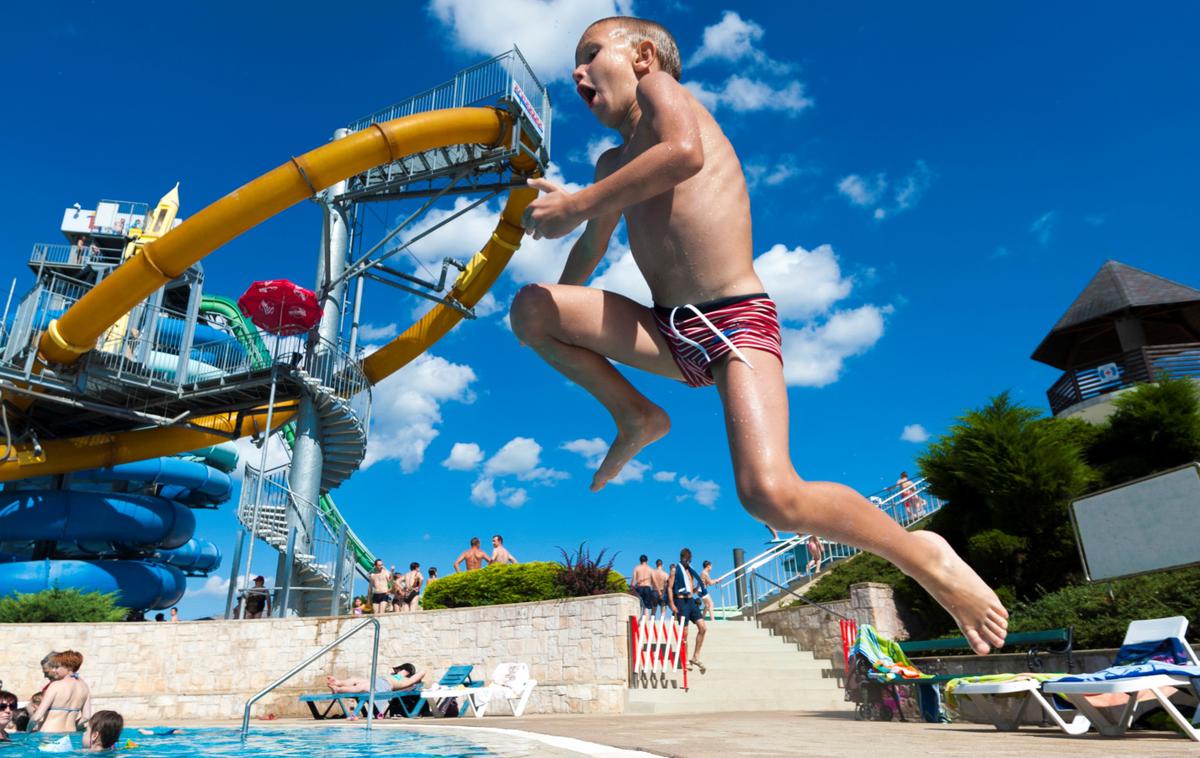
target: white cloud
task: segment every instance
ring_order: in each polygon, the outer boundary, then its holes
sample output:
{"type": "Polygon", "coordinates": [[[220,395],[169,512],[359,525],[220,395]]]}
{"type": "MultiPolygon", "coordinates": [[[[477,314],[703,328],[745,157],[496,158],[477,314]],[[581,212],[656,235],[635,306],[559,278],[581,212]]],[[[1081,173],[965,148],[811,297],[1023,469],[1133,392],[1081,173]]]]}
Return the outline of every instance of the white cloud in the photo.
{"type": "Polygon", "coordinates": [[[570,477],[564,472],[540,466],[541,445],[531,438],[515,437],[507,443],[484,464],[484,476],[493,477],[514,476],[523,481],[539,481],[549,483],[570,477]]]}
{"type": "Polygon", "coordinates": [[[491,476],[501,476],[527,473],[537,466],[542,448],[536,441],[530,438],[516,437],[507,443],[494,455],[489,459],[485,466],[484,473],[491,476]]]}
{"type": "Polygon", "coordinates": [[[471,490],[471,500],[473,503],[487,507],[491,507],[495,505],[497,501],[497,494],[494,485],[494,480],[489,477],[483,477],[474,483],[471,490]]]}
{"type": "Polygon", "coordinates": [[[527,502],[528,498],[527,491],[523,488],[506,488],[499,493],[500,501],[503,505],[512,508],[519,508],[527,502]]]}
{"type": "Polygon", "coordinates": [[[691,80],[684,84],[700,102],[711,111],[726,108],[739,112],[775,111],[794,117],[814,105],[814,101],[805,95],[803,83],[793,81],[781,87],[777,88],[762,80],[734,74],[721,85],[711,85],[691,80]]]}
{"type": "MultiPolygon", "coordinates": [[[[562,449],[575,453],[583,457],[587,466],[594,470],[599,468],[610,446],[608,442],[600,438],[596,438],[571,440],[561,445],[562,449]]],[[[643,463],[634,459],[625,464],[615,477],[609,480],[609,484],[622,484],[635,481],[643,481],[645,473],[651,468],[648,464],[643,463]]]]}
{"type": "Polygon", "coordinates": [[[359,328],[358,337],[361,342],[373,342],[377,340],[394,338],[398,333],[398,325],[394,322],[378,326],[371,324],[362,324],[359,328]]]}
{"type": "Polygon", "coordinates": [[[623,295],[648,307],[654,303],[649,287],[628,248],[619,248],[616,252],[616,257],[610,261],[602,273],[590,280],[590,286],[623,295]]]}
{"type": "Polygon", "coordinates": [[[586,149],[588,162],[593,166],[596,165],[601,155],[611,149],[618,146],[621,143],[613,137],[605,135],[600,137],[591,139],[588,144],[586,149]]]}
{"type": "Polygon", "coordinates": [[[493,55],[508,49],[515,42],[541,81],[568,80],[574,67],[574,52],[579,38],[590,23],[602,18],[618,15],[632,15],[632,0],[506,0],[501,7],[491,0],[431,0],[428,7],[432,16],[451,30],[453,43],[466,52],[493,55]]]}
{"type": "Polygon", "coordinates": [[[819,387],[825,386],[837,380],[845,359],[862,353],[871,348],[882,336],[884,329],[884,315],[891,312],[889,305],[882,308],[872,305],[865,305],[852,310],[837,311],[822,323],[811,323],[800,329],[783,328],[784,375],[788,385],[819,387]]]}
{"type": "Polygon", "coordinates": [[[1035,220],[1031,226],[1030,231],[1037,239],[1040,245],[1044,247],[1048,245],[1051,239],[1057,220],[1057,212],[1052,210],[1045,213],[1035,220]]]}
{"type": "Polygon", "coordinates": [[[752,190],[759,186],[777,186],[797,177],[819,173],[814,167],[802,167],[795,156],[790,154],[772,158],[768,161],[748,161],[743,164],[743,170],[746,180],[748,189],[752,190]]]}
{"type": "Polygon", "coordinates": [[[609,480],[608,484],[618,485],[630,482],[638,482],[643,481],[645,472],[651,469],[649,465],[633,459],[626,463],[621,469],[616,476],[609,480]]]}
{"type": "Polygon", "coordinates": [[[676,472],[668,471],[660,471],[653,474],[653,480],[660,482],[673,482],[676,477],[676,472]]]}
{"type": "Polygon", "coordinates": [[[720,494],[720,486],[713,481],[684,476],[679,478],[679,485],[690,494],[680,495],[677,499],[681,501],[691,499],[710,510],[715,509],[715,504],[720,494]]]}
{"type": "Polygon", "coordinates": [[[853,205],[872,209],[872,217],[879,221],[915,207],[931,185],[934,178],[933,172],[923,160],[918,160],[913,170],[893,183],[884,172],[868,177],[852,173],[839,180],[836,186],[839,193],[846,197],[853,205]]]}
{"type": "Polygon", "coordinates": [[[706,61],[717,60],[732,62],[748,60],[767,68],[776,73],[783,73],[789,70],[790,66],[773,60],[762,50],[759,43],[765,34],[763,27],[755,22],[742,19],[739,14],[733,11],[725,11],[721,21],[704,29],[702,47],[690,58],[689,65],[697,65],[706,61]]]}
{"type": "Polygon", "coordinates": [[[850,200],[852,204],[860,206],[871,206],[886,192],[887,184],[884,174],[879,174],[872,178],[868,179],[856,174],[851,174],[840,180],[837,185],[838,191],[850,200]]]}
{"type": "Polygon", "coordinates": [[[561,445],[561,449],[578,454],[584,458],[588,466],[595,468],[599,466],[610,445],[598,436],[594,438],[571,440],[561,445]]]}
{"type": "Polygon", "coordinates": [[[190,583],[187,592],[188,598],[203,597],[201,596],[226,598],[229,588],[230,580],[216,575],[209,575],[199,587],[195,587],[194,583],[190,583]]]}
{"type": "Polygon", "coordinates": [[[836,255],[830,245],[821,245],[810,252],[799,246],[791,250],[782,244],[777,244],[754,259],[754,267],[765,287],[775,301],[782,319],[802,319],[826,312],[832,305],[850,294],[853,284],[851,278],[842,276],[836,255]]]}
{"type": "Polygon", "coordinates": [[[928,440],[930,436],[926,429],[920,424],[909,424],[904,427],[900,436],[900,440],[915,443],[922,443],[928,440]]]}
{"type": "Polygon", "coordinates": [[[437,426],[442,420],[440,409],[442,404],[449,401],[472,403],[475,397],[470,387],[477,377],[469,365],[452,363],[440,357],[425,352],[407,366],[379,383],[374,389],[370,436],[363,469],[383,460],[397,460],[406,473],[414,471],[422,464],[426,447],[439,433],[437,426]]]}
{"type": "Polygon", "coordinates": [[[454,444],[449,455],[441,464],[446,468],[452,470],[472,470],[483,460],[483,453],[479,445],[475,443],[465,443],[459,442],[454,444]]]}

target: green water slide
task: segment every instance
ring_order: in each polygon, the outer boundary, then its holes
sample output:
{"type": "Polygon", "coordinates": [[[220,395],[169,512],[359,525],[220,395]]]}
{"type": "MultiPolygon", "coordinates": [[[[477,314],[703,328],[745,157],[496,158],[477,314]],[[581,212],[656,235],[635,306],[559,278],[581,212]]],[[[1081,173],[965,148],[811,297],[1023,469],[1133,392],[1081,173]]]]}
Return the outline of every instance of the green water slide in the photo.
{"type": "MultiPolygon", "coordinates": [[[[199,313],[206,315],[211,314],[220,316],[229,324],[235,336],[248,352],[252,368],[264,368],[270,365],[270,353],[263,341],[256,326],[241,312],[234,300],[223,296],[203,295],[199,313]]],[[[365,571],[371,571],[376,557],[361,541],[347,523],[347,547],[353,553],[356,563],[365,571]]],[[[330,527],[336,530],[341,528],[345,521],[329,494],[324,494],[319,497],[318,506],[330,527]]],[[[290,422],[281,428],[281,435],[290,451],[295,443],[295,424],[290,422]]]]}

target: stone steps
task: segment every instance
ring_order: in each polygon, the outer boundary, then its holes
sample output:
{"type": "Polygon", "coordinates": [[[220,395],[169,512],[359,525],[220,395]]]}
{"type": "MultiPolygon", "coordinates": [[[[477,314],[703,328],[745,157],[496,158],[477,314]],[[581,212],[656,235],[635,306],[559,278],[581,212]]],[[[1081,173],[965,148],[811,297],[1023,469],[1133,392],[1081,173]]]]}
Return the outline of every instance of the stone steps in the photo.
{"type": "MultiPolygon", "coordinates": [[[[810,652],[799,650],[796,645],[750,623],[731,621],[709,623],[700,657],[707,669],[704,675],[694,669],[688,673],[689,690],[682,690],[682,675],[673,673],[663,687],[661,680],[643,680],[646,685],[626,690],[625,713],[696,713],[747,710],[851,710],[836,679],[827,676],[828,661],[814,658],[810,652]]],[[[689,635],[689,641],[694,640],[694,628],[689,635]]]]}

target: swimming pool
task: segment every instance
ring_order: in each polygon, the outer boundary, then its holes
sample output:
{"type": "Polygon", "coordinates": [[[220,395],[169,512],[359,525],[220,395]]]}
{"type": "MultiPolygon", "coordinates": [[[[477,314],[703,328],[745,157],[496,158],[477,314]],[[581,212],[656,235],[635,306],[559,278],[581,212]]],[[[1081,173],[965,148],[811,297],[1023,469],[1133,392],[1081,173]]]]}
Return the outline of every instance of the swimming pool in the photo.
{"type": "MultiPolygon", "coordinates": [[[[168,735],[143,735],[136,729],[127,727],[117,745],[122,748],[129,739],[137,746],[120,752],[133,758],[178,758],[183,755],[209,758],[277,756],[287,758],[441,758],[451,756],[499,758],[522,758],[529,756],[564,758],[568,756],[633,754],[598,746],[598,750],[578,750],[565,749],[520,733],[511,733],[496,729],[435,729],[419,731],[401,728],[378,728],[368,731],[358,726],[264,729],[254,727],[243,744],[238,729],[209,728],[184,730],[180,733],[168,735]]],[[[0,758],[15,758],[19,756],[48,756],[39,747],[55,738],[32,734],[12,735],[12,743],[0,743],[0,758]]],[[[70,735],[72,750],[66,755],[82,753],[81,734],[70,735]]]]}

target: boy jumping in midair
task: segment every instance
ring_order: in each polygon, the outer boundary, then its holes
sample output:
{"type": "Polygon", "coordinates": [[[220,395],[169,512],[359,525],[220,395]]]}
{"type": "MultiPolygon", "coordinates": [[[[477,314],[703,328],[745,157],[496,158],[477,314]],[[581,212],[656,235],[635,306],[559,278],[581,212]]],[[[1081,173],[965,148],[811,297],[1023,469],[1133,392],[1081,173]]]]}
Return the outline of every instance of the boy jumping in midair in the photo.
{"type": "Polygon", "coordinates": [[[749,198],[739,160],[714,118],[680,83],[679,49],[668,31],[654,22],[618,16],[589,25],[577,45],[574,81],[589,110],[602,124],[619,132],[624,144],[603,153],[596,164],[595,183],[573,194],[548,181],[536,178],[528,183],[543,193],[526,209],[526,230],[536,238],[560,238],[586,221],[586,228],[571,250],[558,284],[528,285],[517,294],[510,311],[514,333],[563,374],[590,392],[613,415],[618,435],[593,478],[592,490],[600,490],[644,447],[665,435],[671,426],[666,413],[631,385],[608,359],[698,386],[716,384],[722,401],[739,499],[751,514],[775,528],[798,533],[810,532],[881,555],[917,581],[951,613],[976,652],[983,655],[1004,643],[1008,614],[995,594],[940,536],[928,531],[908,532],[849,487],[831,482],[806,482],[798,476],[789,458],[787,403],[777,313],[754,270],[749,198]],[[600,261],[623,213],[632,252],[657,304],[652,310],[620,295],[584,286],[600,261]]]}

